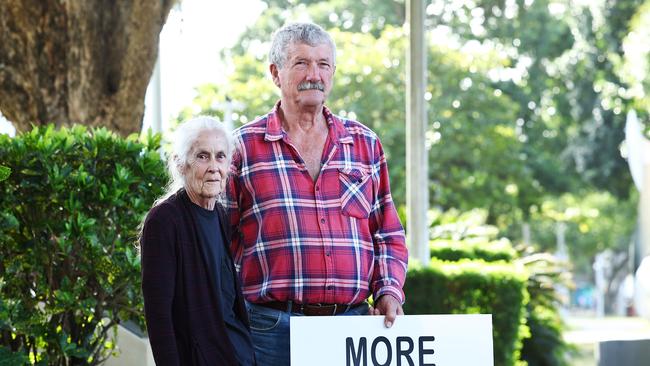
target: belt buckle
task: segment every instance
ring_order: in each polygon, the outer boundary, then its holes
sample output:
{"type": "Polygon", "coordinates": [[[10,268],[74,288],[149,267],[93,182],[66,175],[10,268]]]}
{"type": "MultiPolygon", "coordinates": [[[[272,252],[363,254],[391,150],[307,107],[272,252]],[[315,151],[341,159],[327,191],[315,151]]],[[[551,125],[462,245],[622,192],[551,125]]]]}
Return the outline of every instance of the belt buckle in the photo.
{"type": "Polygon", "coordinates": [[[330,304],[316,303],[318,304],[300,304],[300,309],[299,309],[301,313],[307,315],[306,312],[313,312],[312,316],[313,315],[336,315],[341,308],[336,303],[330,304]],[[329,311],[325,311],[326,308],[329,311]]]}

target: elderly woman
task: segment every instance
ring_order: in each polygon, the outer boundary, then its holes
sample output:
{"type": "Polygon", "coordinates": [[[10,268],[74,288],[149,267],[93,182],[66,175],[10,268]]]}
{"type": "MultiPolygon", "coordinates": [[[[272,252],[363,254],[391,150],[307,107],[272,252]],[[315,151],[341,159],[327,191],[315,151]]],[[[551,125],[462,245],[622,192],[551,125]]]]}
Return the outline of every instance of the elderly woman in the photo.
{"type": "Polygon", "coordinates": [[[200,117],[183,123],[176,131],[173,154],[168,164],[172,179],[166,194],[156,202],[145,219],[140,241],[142,264],[142,286],[145,304],[145,316],[154,357],[157,365],[254,365],[254,355],[245,306],[228,247],[228,222],[223,206],[217,201],[225,187],[233,145],[229,133],[220,122],[208,117],[200,117]]]}

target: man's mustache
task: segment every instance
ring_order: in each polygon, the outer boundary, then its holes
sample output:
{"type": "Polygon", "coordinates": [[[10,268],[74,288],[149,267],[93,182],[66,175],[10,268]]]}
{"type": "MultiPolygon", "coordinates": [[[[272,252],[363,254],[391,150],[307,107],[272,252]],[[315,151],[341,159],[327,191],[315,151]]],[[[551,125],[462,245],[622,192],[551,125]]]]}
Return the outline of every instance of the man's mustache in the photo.
{"type": "Polygon", "coordinates": [[[301,91],[314,89],[318,90],[322,92],[324,91],[324,84],[320,82],[303,82],[298,85],[298,91],[301,91]]]}

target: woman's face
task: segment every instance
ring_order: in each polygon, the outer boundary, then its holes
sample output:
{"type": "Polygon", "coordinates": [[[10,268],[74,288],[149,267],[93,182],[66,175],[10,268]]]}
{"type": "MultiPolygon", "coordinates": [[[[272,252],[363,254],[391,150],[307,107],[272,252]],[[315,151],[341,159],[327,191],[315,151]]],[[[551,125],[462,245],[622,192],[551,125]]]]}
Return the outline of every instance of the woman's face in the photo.
{"type": "Polygon", "coordinates": [[[199,135],[193,144],[189,152],[187,162],[183,170],[183,174],[185,178],[185,188],[192,201],[198,205],[207,208],[211,208],[217,197],[225,188],[228,169],[228,161],[227,140],[223,133],[218,131],[205,131],[199,135]]]}

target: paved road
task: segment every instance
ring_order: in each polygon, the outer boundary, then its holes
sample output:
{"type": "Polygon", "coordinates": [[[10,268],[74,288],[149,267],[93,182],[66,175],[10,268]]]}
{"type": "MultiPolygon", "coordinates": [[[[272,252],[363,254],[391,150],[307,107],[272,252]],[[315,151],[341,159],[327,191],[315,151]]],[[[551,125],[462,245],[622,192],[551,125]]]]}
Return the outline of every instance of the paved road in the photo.
{"type": "Polygon", "coordinates": [[[568,364],[572,366],[592,366],[597,365],[598,354],[597,356],[598,343],[602,341],[613,340],[650,339],[650,321],[642,318],[624,317],[611,317],[599,318],[592,316],[578,316],[574,314],[564,318],[567,328],[564,333],[564,338],[567,342],[576,346],[575,350],[568,353],[568,364]]]}
{"type": "Polygon", "coordinates": [[[647,319],[634,317],[606,317],[602,318],[592,317],[582,317],[568,316],[565,320],[567,325],[567,329],[564,334],[564,337],[567,342],[579,345],[582,344],[594,344],[601,341],[612,340],[650,339],[650,323],[647,319]]]}

